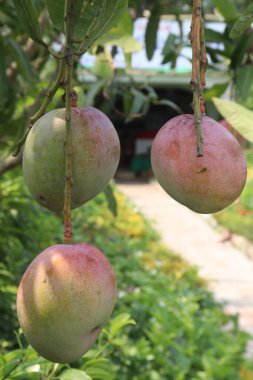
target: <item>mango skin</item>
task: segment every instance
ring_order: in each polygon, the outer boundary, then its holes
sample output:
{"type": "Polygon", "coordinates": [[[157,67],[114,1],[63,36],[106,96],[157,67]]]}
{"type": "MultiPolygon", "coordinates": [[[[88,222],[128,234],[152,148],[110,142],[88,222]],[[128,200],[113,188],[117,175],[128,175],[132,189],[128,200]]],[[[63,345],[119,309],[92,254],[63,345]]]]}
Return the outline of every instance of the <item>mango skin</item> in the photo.
{"type": "MultiPolygon", "coordinates": [[[[72,200],[71,208],[77,208],[94,197],[103,190],[114,175],[118,166],[120,155],[120,145],[117,133],[108,117],[100,111],[92,107],[80,108],[72,108],[72,115],[73,177],[72,200]]],[[[65,129],[65,109],[56,109],[45,114],[35,123],[26,140],[23,153],[23,173],[25,182],[32,196],[39,204],[52,211],[59,212],[63,210],[64,202],[65,172],[65,155],[64,151],[65,129]]]]}
{"type": "Polygon", "coordinates": [[[194,115],[186,114],[175,117],[170,120],[160,129],[153,142],[151,153],[151,162],[154,174],[159,183],[168,194],[177,201],[198,213],[208,214],[217,212],[229,205],[238,198],[244,187],[246,181],[247,171],[246,162],[241,148],[239,144],[232,134],[217,122],[207,116],[203,116],[202,124],[203,146],[203,157],[197,157],[197,140],[194,115]]]}
{"type": "Polygon", "coordinates": [[[34,259],[25,272],[18,288],[17,301],[17,310],[19,322],[28,341],[40,355],[49,360],[60,363],[67,363],[75,361],[84,355],[96,340],[103,326],[109,319],[116,301],[117,291],[115,275],[107,258],[95,247],[83,243],[81,244],[63,244],[51,246],[42,252],[34,259]]]}

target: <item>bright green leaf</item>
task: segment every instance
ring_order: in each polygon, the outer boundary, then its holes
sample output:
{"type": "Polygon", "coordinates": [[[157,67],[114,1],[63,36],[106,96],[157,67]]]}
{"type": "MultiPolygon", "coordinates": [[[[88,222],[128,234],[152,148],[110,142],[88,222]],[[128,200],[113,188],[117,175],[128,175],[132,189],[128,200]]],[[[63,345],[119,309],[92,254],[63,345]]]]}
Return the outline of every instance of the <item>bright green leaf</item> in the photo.
{"type": "Polygon", "coordinates": [[[114,45],[120,47],[121,47],[125,54],[131,53],[142,50],[142,45],[136,40],[131,36],[126,34],[127,35],[120,36],[115,35],[110,38],[109,38],[108,34],[103,40],[99,40],[102,44],[106,46],[110,46],[114,45]]]}
{"type": "Polygon", "coordinates": [[[110,322],[110,328],[109,333],[111,336],[115,336],[124,326],[130,325],[134,325],[135,323],[136,322],[132,319],[131,319],[130,315],[126,313],[121,313],[123,314],[120,314],[112,320],[110,322]]]}
{"type": "Polygon", "coordinates": [[[37,17],[36,11],[32,0],[13,0],[14,5],[16,9],[22,27],[27,34],[35,41],[42,45],[46,46],[47,45],[43,42],[39,24],[37,17]]]}
{"type": "Polygon", "coordinates": [[[83,371],[76,369],[72,369],[72,368],[64,371],[60,376],[60,380],[92,380],[92,378],[83,371]]]}
{"type": "Polygon", "coordinates": [[[247,28],[252,24],[253,20],[253,3],[246,8],[246,9],[242,16],[239,17],[234,24],[232,29],[230,33],[230,37],[232,38],[236,38],[240,37],[247,28]]]}
{"type": "Polygon", "coordinates": [[[220,114],[231,124],[233,128],[239,132],[244,138],[253,143],[253,112],[240,105],[235,102],[227,100],[217,98],[213,98],[213,101],[220,114]]]}
{"type": "Polygon", "coordinates": [[[103,358],[98,358],[90,360],[85,364],[84,368],[87,374],[91,376],[91,377],[95,379],[112,380],[115,378],[115,373],[112,367],[112,366],[111,362],[107,359],[103,358]]]}
{"type": "Polygon", "coordinates": [[[101,53],[96,56],[96,60],[95,65],[92,71],[97,77],[101,78],[108,79],[112,76],[114,71],[113,70],[112,62],[109,59],[106,53],[101,53]]]}

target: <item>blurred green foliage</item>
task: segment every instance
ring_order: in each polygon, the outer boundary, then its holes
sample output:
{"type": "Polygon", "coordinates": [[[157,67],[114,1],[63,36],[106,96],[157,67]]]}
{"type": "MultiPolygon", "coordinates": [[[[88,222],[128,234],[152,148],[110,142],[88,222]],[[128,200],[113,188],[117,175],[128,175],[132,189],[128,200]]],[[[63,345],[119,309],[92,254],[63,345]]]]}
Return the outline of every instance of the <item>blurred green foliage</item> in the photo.
{"type": "Polygon", "coordinates": [[[195,379],[236,380],[253,377],[242,377],[242,373],[252,376],[250,365],[244,357],[247,343],[249,339],[246,333],[239,330],[237,317],[225,315],[222,308],[205,288],[204,282],[200,280],[195,269],[188,266],[161,244],[158,234],[121,193],[115,192],[118,208],[118,216],[114,217],[109,209],[104,194],[100,195],[86,205],[73,212],[74,238],[76,242],[84,241],[95,245],[105,253],[112,264],[117,276],[118,286],[118,301],[111,320],[104,329],[96,345],[79,361],[69,366],[54,364],[39,357],[26,343],[23,336],[14,334],[14,330],[18,331],[15,307],[15,297],[18,283],[24,270],[33,257],[49,245],[61,242],[62,232],[62,219],[41,208],[29,197],[17,169],[2,177],[0,183],[1,187],[0,218],[2,227],[0,231],[0,273],[0,310],[1,314],[0,331],[1,336],[0,379],[79,379],[166,380],[195,379]]]}
{"type": "Polygon", "coordinates": [[[253,237],[252,233],[253,227],[253,153],[252,149],[246,152],[246,156],[248,169],[247,179],[245,187],[238,201],[233,204],[224,210],[218,213],[214,214],[215,219],[222,225],[231,232],[243,236],[249,240],[253,242],[253,237]]]}

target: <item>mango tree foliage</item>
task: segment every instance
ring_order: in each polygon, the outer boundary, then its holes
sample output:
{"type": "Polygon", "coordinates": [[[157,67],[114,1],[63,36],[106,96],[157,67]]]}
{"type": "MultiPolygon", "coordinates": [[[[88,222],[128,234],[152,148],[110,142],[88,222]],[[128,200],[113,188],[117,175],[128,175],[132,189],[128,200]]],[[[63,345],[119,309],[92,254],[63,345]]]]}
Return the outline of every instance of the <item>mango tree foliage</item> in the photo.
{"type": "Polygon", "coordinates": [[[235,102],[228,100],[216,98],[213,98],[213,101],[220,114],[231,124],[233,128],[237,131],[246,139],[253,144],[253,112],[246,108],[240,105],[235,102]]]}

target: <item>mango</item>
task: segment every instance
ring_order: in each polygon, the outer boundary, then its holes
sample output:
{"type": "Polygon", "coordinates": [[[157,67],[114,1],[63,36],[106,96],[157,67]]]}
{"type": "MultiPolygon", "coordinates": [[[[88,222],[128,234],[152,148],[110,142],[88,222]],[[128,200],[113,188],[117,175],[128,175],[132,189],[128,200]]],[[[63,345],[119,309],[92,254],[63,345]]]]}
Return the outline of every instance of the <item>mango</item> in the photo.
{"type": "Polygon", "coordinates": [[[18,289],[17,300],[17,310],[19,322],[28,341],[40,355],[49,360],[59,363],[68,363],[77,360],[85,354],[94,343],[104,325],[110,317],[116,301],[117,291],[116,280],[110,263],[100,250],[87,244],[62,244],[50,246],[38,255],[28,267],[23,276],[18,289]]]}
{"type": "Polygon", "coordinates": [[[203,115],[202,124],[203,148],[203,157],[197,157],[197,138],[194,115],[188,114],[184,114],[171,119],[160,129],[153,142],[151,152],[151,162],[154,174],[159,183],[168,194],[177,201],[196,212],[205,214],[218,212],[232,203],[238,198],[244,187],[246,181],[247,171],[245,157],[239,144],[233,135],[226,129],[216,121],[203,115]]]}
{"type": "MultiPolygon", "coordinates": [[[[77,208],[94,197],[103,190],[114,175],[118,166],[120,155],[120,145],[117,133],[113,125],[107,116],[100,111],[92,107],[80,108],[72,108],[71,114],[72,118],[72,139],[73,157],[72,162],[73,178],[72,199],[71,208],[77,208]]],[[[29,133],[24,146],[23,157],[23,169],[24,179],[32,196],[39,204],[52,211],[59,212],[63,210],[64,202],[65,172],[65,118],[66,114],[65,109],[56,109],[45,114],[36,122],[29,133]]]]}

